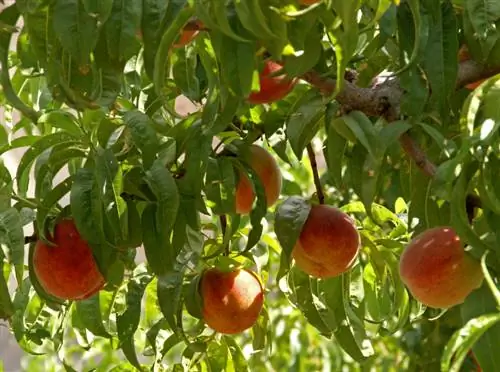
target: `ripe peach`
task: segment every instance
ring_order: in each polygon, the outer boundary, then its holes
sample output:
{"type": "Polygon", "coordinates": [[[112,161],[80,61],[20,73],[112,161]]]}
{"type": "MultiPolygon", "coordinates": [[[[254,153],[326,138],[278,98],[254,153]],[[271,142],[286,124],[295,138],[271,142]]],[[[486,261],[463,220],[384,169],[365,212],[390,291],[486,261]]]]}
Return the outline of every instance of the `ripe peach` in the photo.
{"type": "Polygon", "coordinates": [[[436,227],[425,231],[413,238],[402,254],[400,259],[399,270],[401,278],[409,290],[416,299],[429,307],[438,308],[448,308],[462,303],[470,293],[481,285],[483,276],[479,262],[476,261],[464,251],[459,237],[451,227],[436,227]]]}
{"type": "Polygon", "coordinates": [[[360,237],[355,225],[350,217],[335,207],[324,205],[314,205],[311,209],[306,221],[303,227],[298,240],[292,252],[295,263],[301,270],[314,277],[321,278],[328,278],[337,276],[347,271],[351,266],[356,258],[359,251],[360,241],[360,237]]]}
{"type": "Polygon", "coordinates": [[[238,269],[228,272],[221,271],[217,269],[209,269],[202,274],[201,283],[201,294],[203,301],[203,307],[202,312],[205,323],[217,332],[228,334],[232,334],[239,333],[253,326],[258,318],[263,305],[264,297],[262,284],[254,272],[243,269],[238,269]]]}
{"type": "Polygon", "coordinates": [[[55,246],[50,246],[40,240],[36,243],[33,259],[34,272],[45,291],[50,294],[61,299],[74,300],[79,300],[87,298],[98,292],[104,286],[105,281],[98,269],[93,257],[91,249],[87,243],[81,237],[72,219],[64,219],[57,224],[55,228],[54,235],[50,240],[55,246]]]}
{"type": "MultiPolygon", "coordinates": [[[[277,163],[273,156],[262,147],[255,145],[250,145],[248,156],[247,160],[252,168],[259,178],[264,188],[268,208],[272,206],[278,199],[281,191],[282,181],[281,173],[277,163]]],[[[239,174],[239,180],[236,188],[235,201],[236,213],[241,214],[249,213],[252,209],[255,198],[255,193],[252,186],[252,183],[247,175],[240,171],[239,174]]]]}
{"type": "Polygon", "coordinates": [[[199,31],[203,26],[203,24],[201,21],[197,21],[192,24],[196,27],[186,27],[183,29],[181,34],[178,39],[173,45],[174,48],[179,48],[184,46],[188,44],[198,35],[199,31]]]}
{"type": "Polygon", "coordinates": [[[271,103],[272,102],[277,101],[285,97],[293,88],[296,83],[296,79],[289,79],[286,75],[268,76],[281,70],[282,66],[275,62],[267,60],[269,61],[265,61],[263,70],[259,73],[260,90],[258,91],[251,92],[248,98],[248,101],[253,104],[271,103]]]}

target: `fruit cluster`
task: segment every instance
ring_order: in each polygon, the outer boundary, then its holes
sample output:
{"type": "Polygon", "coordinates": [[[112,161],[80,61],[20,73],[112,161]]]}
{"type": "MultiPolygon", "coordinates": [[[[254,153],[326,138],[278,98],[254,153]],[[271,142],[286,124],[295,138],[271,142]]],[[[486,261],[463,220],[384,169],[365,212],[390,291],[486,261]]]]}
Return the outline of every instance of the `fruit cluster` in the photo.
{"type": "MultiPolygon", "coordinates": [[[[482,284],[483,276],[479,263],[466,253],[456,232],[450,227],[437,227],[423,232],[411,241],[400,256],[400,277],[415,298],[429,307],[446,308],[462,303],[467,296],[482,284]]],[[[42,287],[51,295],[64,300],[81,300],[92,296],[104,287],[105,281],[98,268],[88,243],[82,239],[72,219],[63,219],[57,223],[49,243],[41,240],[36,243],[33,259],[34,271],[42,287]]],[[[352,268],[360,251],[361,239],[354,221],[345,213],[333,206],[318,204],[312,206],[292,252],[295,265],[310,276],[322,279],[339,276],[352,268]]],[[[198,290],[203,300],[202,316],[207,325],[219,332],[229,334],[239,333],[251,327],[257,320],[264,302],[264,287],[256,273],[247,269],[238,268],[227,271],[209,267],[202,274],[198,290]]],[[[249,146],[245,159],[263,186],[267,207],[273,206],[279,198],[282,185],[282,178],[278,164],[271,154],[256,144],[249,146]]],[[[280,72],[284,67],[277,62],[265,60],[259,77],[260,87],[258,91],[251,92],[247,99],[250,104],[267,104],[283,99],[293,88],[297,81],[280,72]]],[[[235,213],[248,214],[252,211],[256,197],[253,184],[247,174],[239,170],[235,198],[235,213]]],[[[175,48],[183,47],[194,39],[200,31],[186,28],[174,44],[175,48]]],[[[311,5],[319,1],[301,0],[302,5],[311,5]]],[[[462,50],[461,61],[469,58],[466,50],[462,50]]]]}
{"type": "MultiPolygon", "coordinates": [[[[401,255],[400,266],[401,278],[415,298],[430,307],[447,308],[461,303],[469,293],[480,285],[483,277],[479,263],[465,252],[458,236],[451,227],[438,227],[426,231],[414,238],[401,255]]],[[[33,260],[35,273],[44,289],[50,294],[61,299],[78,300],[88,298],[103,288],[105,282],[93,258],[91,248],[81,237],[72,219],[63,219],[56,225],[50,244],[40,240],[36,245],[33,260]]],[[[346,272],[352,267],[358,255],[361,243],[360,236],[353,220],[338,208],[322,204],[312,205],[292,253],[295,264],[299,269],[316,278],[331,278],[346,272]]],[[[256,322],[264,302],[264,287],[256,273],[246,269],[237,268],[225,271],[211,267],[202,273],[198,290],[203,300],[203,316],[205,323],[218,332],[230,334],[241,332],[249,328],[256,322]]],[[[268,208],[276,203],[280,195],[282,179],[277,162],[267,150],[257,145],[250,145],[246,160],[263,185],[268,208]]],[[[256,197],[249,177],[240,170],[235,202],[237,214],[251,213],[256,197]]]]}

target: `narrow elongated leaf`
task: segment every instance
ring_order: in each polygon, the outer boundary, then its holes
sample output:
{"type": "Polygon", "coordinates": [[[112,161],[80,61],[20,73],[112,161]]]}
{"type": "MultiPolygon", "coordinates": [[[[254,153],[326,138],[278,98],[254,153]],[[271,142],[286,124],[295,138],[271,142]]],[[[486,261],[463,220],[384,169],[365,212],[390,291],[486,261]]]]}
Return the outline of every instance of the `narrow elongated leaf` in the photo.
{"type": "Polygon", "coordinates": [[[182,284],[184,276],[184,272],[175,271],[171,271],[158,277],[157,288],[157,293],[158,301],[161,311],[174,333],[178,333],[180,331],[178,322],[181,320],[178,313],[181,305],[182,288],[182,284]]]}
{"type": "Polygon", "coordinates": [[[140,44],[137,38],[137,33],[139,29],[142,15],[142,2],[138,1],[132,1],[128,2],[121,0],[114,0],[112,9],[109,17],[104,25],[106,34],[107,50],[112,60],[124,62],[138,52],[140,44]]]}
{"type": "MultiPolygon", "coordinates": [[[[489,329],[476,341],[472,347],[474,354],[484,371],[494,371],[500,368],[500,355],[491,352],[500,342],[500,324],[497,323],[489,329]]],[[[497,305],[495,300],[487,286],[483,285],[482,287],[474,291],[465,299],[464,303],[460,308],[463,321],[465,323],[483,314],[494,313],[497,309],[497,305]]]]}
{"type": "Polygon", "coordinates": [[[162,239],[163,234],[162,230],[158,230],[158,226],[156,222],[157,210],[157,206],[153,204],[149,204],[142,213],[142,223],[143,241],[146,257],[149,265],[154,273],[158,275],[163,275],[169,270],[173,268],[175,257],[174,251],[169,239],[165,240],[162,239]]]}
{"type": "Polygon", "coordinates": [[[155,90],[158,95],[162,96],[163,90],[166,80],[166,74],[168,62],[169,51],[181,30],[193,14],[193,8],[189,7],[186,7],[178,13],[173,21],[168,26],[162,36],[156,52],[154,63],[153,80],[155,86],[155,90]]]}
{"type": "Polygon", "coordinates": [[[290,271],[288,275],[289,284],[292,290],[292,298],[298,308],[299,308],[310,324],[314,326],[324,337],[331,337],[332,331],[324,321],[317,308],[324,308],[325,306],[316,298],[312,296],[311,283],[312,279],[305,273],[295,266],[290,271]]]}
{"type": "MultiPolygon", "coordinates": [[[[155,55],[162,35],[162,20],[166,18],[167,9],[171,3],[163,0],[143,0],[143,8],[141,28],[144,46],[144,63],[146,72],[151,79],[153,76],[155,55]]],[[[169,11],[169,15],[174,16],[173,11],[169,11]]]]}
{"type": "Polygon", "coordinates": [[[78,0],[55,0],[53,7],[53,26],[56,34],[62,45],[82,66],[88,63],[90,59],[90,54],[96,45],[98,36],[98,30],[97,19],[86,12],[83,3],[78,0]]]}
{"type": "Polygon", "coordinates": [[[235,210],[235,192],[236,188],[235,175],[233,164],[228,158],[219,158],[217,159],[210,159],[207,169],[207,174],[205,190],[209,202],[214,204],[210,206],[215,214],[232,214],[235,210]]]}
{"type": "Polygon", "coordinates": [[[442,3],[431,0],[426,0],[425,3],[431,18],[429,37],[426,45],[425,54],[424,66],[432,92],[432,102],[436,104],[445,117],[446,110],[449,105],[450,96],[454,92],[457,77],[458,67],[456,63],[449,63],[450,60],[454,60],[458,53],[457,22],[453,6],[448,2],[442,3]]]}
{"type": "Polygon", "coordinates": [[[293,109],[286,124],[286,135],[295,154],[300,161],[302,158],[303,150],[316,134],[320,127],[324,126],[325,105],[323,99],[314,92],[305,95],[297,104],[293,109]]]}
{"type": "Polygon", "coordinates": [[[97,18],[103,25],[110,15],[113,7],[113,0],[82,0],[83,5],[86,12],[93,16],[97,16],[97,18]]]}
{"type": "Polygon", "coordinates": [[[146,180],[157,199],[157,206],[156,223],[158,231],[162,232],[162,236],[163,240],[168,240],[168,236],[174,225],[178,210],[180,201],[179,192],[175,180],[171,174],[159,160],[158,159],[146,173],[146,180]]]}
{"type": "Polygon", "coordinates": [[[233,338],[227,336],[223,336],[224,340],[229,350],[235,371],[240,371],[244,372],[249,371],[248,365],[244,355],[240,347],[233,338]]]}
{"type": "Polygon", "coordinates": [[[95,160],[95,171],[94,173],[97,186],[100,193],[100,200],[103,205],[105,211],[107,212],[105,217],[109,222],[115,238],[114,242],[125,240],[128,235],[128,220],[127,209],[125,200],[120,196],[123,191],[123,172],[118,162],[111,149],[99,150],[95,160]]]}
{"type": "Polygon", "coordinates": [[[470,349],[484,333],[496,324],[500,323],[500,313],[493,313],[480,316],[469,320],[460,330],[456,331],[446,345],[441,358],[441,366],[442,370],[453,372],[458,372],[466,356],[470,349]]]}
{"type": "MultiPolygon", "coordinates": [[[[232,94],[239,96],[247,96],[251,93],[253,75],[256,65],[255,56],[257,47],[255,42],[243,42],[237,41],[222,32],[214,32],[212,38],[214,49],[218,57],[222,80],[232,94]],[[243,64],[238,62],[243,60],[247,62],[243,64]]],[[[242,25],[236,24],[234,29],[240,29],[242,25]]]]}
{"type": "Polygon", "coordinates": [[[134,342],[134,335],[139,325],[141,310],[142,297],[147,286],[152,279],[152,277],[142,271],[143,267],[138,267],[135,271],[135,275],[129,281],[125,295],[125,311],[122,313],[117,315],[116,325],[121,348],[130,363],[140,370],[144,370],[143,369],[137,357],[134,342]]]}
{"type": "Polygon", "coordinates": [[[87,299],[82,300],[75,303],[77,313],[83,325],[92,333],[97,336],[106,337],[110,337],[104,326],[101,312],[100,301],[100,297],[99,292],[93,296],[87,299]]]}
{"type": "Polygon", "coordinates": [[[19,163],[16,174],[16,178],[18,182],[19,193],[24,195],[28,189],[29,183],[29,174],[30,168],[34,161],[41,153],[55,145],[62,142],[75,140],[75,137],[65,132],[58,132],[43,137],[34,142],[28,150],[24,154],[19,163]]]}
{"type": "Polygon", "coordinates": [[[6,247],[7,261],[14,265],[23,267],[24,263],[24,238],[23,227],[20,214],[16,208],[10,208],[0,213],[0,244],[6,247]]]}
{"type": "Polygon", "coordinates": [[[143,166],[147,169],[151,167],[159,147],[159,142],[151,120],[147,115],[137,111],[128,111],[123,117],[125,124],[130,131],[135,144],[141,151],[143,155],[143,166]]]}
{"type": "MultiPolygon", "coordinates": [[[[303,198],[296,196],[292,196],[285,201],[277,208],[275,218],[275,232],[282,249],[282,262],[284,262],[288,265],[291,259],[291,254],[299,237],[311,209],[311,205],[303,198]]],[[[283,276],[286,273],[282,273],[283,276]]]]}
{"type": "Polygon", "coordinates": [[[5,263],[2,251],[0,249],[0,319],[7,319],[11,317],[14,313],[14,307],[10,295],[8,287],[7,282],[3,274],[4,270],[5,263]]]}

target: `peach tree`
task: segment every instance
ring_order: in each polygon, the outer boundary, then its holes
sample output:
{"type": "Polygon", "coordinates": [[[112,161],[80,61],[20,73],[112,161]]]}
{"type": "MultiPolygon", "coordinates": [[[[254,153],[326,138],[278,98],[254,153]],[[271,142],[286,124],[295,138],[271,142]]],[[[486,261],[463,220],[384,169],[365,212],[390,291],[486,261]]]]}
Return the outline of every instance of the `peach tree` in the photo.
{"type": "Polygon", "coordinates": [[[500,179],[493,172],[500,164],[500,4],[494,0],[129,0],[1,0],[0,25],[1,104],[0,149],[0,319],[25,354],[24,369],[189,371],[356,370],[500,371],[500,179]]]}

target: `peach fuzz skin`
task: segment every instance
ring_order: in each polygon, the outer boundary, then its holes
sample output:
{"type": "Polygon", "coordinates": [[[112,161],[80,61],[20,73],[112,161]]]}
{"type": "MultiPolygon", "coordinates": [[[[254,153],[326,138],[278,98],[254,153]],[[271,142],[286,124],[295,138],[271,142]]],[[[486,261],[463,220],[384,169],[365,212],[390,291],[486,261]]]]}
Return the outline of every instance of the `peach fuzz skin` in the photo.
{"type": "Polygon", "coordinates": [[[269,60],[264,62],[264,66],[259,75],[260,90],[249,94],[248,101],[253,104],[258,104],[271,103],[280,100],[290,93],[296,83],[296,79],[291,79],[285,75],[268,76],[282,69],[281,65],[275,62],[269,60]]]}
{"type": "Polygon", "coordinates": [[[203,273],[201,281],[201,295],[203,299],[203,318],[206,324],[214,330],[221,333],[228,334],[234,334],[239,333],[253,326],[257,319],[261,311],[264,300],[263,288],[261,283],[256,274],[248,270],[242,269],[238,269],[230,272],[226,272],[215,269],[209,269],[203,273]]]}
{"type": "MultiPolygon", "coordinates": [[[[278,164],[272,155],[268,151],[261,147],[256,145],[251,145],[249,149],[249,157],[248,162],[257,175],[264,188],[268,208],[275,204],[279,197],[282,185],[282,176],[278,164]]],[[[241,214],[246,214],[251,211],[255,200],[255,194],[252,183],[247,175],[240,171],[235,196],[235,201],[236,213],[241,214]]]]}
{"type": "Polygon", "coordinates": [[[448,308],[462,303],[470,293],[481,285],[483,278],[480,264],[465,252],[459,237],[451,227],[437,227],[425,231],[414,238],[406,248],[401,256],[399,268],[401,279],[415,298],[422,303],[433,308],[448,308]]]}
{"type": "Polygon", "coordinates": [[[319,278],[328,278],[337,276],[349,270],[356,258],[359,251],[360,241],[360,236],[351,218],[346,214],[334,207],[325,205],[313,205],[292,253],[296,266],[311,276],[319,278]]]}
{"type": "Polygon", "coordinates": [[[53,238],[49,240],[54,243],[54,246],[50,246],[41,241],[36,243],[33,259],[33,265],[35,273],[41,285],[46,292],[57,298],[67,300],[81,300],[90,297],[104,287],[105,281],[98,269],[93,257],[91,249],[85,241],[81,237],[73,221],[69,219],[61,220],[56,226],[53,238]]]}

